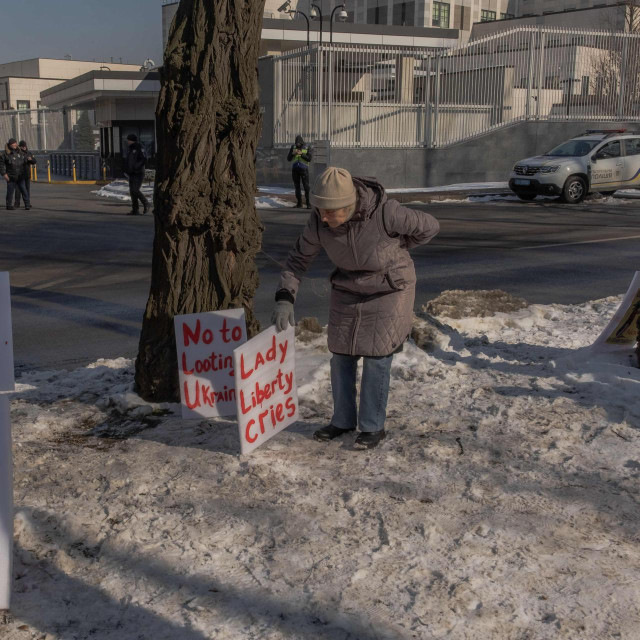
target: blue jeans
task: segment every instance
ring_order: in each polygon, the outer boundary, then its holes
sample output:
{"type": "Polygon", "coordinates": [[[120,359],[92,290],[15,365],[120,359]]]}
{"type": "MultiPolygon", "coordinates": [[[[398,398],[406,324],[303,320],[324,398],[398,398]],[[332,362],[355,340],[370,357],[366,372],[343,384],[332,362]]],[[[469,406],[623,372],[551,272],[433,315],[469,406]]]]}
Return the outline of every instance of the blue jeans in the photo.
{"type": "Polygon", "coordinates": [[[361,356],[353,356],[333,354],[331,360],[331,381],[334,406],[334,412],[331,422],[333,426],[344,429],[354,429],[358,425],[361,431],[366,432],[380,431],[384,429],[390,378],[390,372],[393,355],[381,357],[363,357],[363,368],[361,384],[359,413],[356,409],[356,385],[357,363],[361,356]]]}

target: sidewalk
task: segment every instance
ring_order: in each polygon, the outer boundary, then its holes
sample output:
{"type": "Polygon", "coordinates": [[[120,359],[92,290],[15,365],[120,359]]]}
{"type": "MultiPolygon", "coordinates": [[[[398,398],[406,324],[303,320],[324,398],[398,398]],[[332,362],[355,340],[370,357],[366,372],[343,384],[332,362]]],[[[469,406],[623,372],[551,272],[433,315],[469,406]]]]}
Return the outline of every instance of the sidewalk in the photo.
{"type": "MultiPolygon", "coordinates": [[[[507,182],[488,182],[486,183],[462,183],[436,187],[387,189],[386,192],[395,199],[402,203],[413,202],[426,202],[450,200],[462,201],[471,196],[496,195],[515,196],[509,188],[507,182]]],[[[260,196],[276,196],[282,200],[293,202],[296,200],[293,188],[274,186],[258,186],[258,192],[260,196]]]]}

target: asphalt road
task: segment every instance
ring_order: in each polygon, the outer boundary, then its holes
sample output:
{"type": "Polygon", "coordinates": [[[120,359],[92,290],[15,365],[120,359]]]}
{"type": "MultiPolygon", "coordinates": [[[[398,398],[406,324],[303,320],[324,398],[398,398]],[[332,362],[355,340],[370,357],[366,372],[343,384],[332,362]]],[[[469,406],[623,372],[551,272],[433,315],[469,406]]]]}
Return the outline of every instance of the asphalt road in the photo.
{"type": "MultiPolygon", "coordinates": [[[[15,356],[17,369],[74,367],[105,357],[135,356],[150,277],[153,222],[152,216],[126,216],[128,205],[94,196],[91,187],[32,184],[34,208],[31,212],[0,210],[0,270],[11,272],[15,356]]],[[[532,203],[509,202],[435,203],[411,206],[429,211],[441,222],[441,233],[431,244],[413,251],[418,274],[417,303],[422,304],[447,289],[490,289],[499,288],[537,303],[577,303],[624,292],[636,269],[640,269],[640,200],[593,201],[573,207],[549,200],[532,203]]],[[[268,324],[280,265],[305,223],[306,212],[273,209],[260,211],[265,225],[263,248],[258,261],[262,281],[254,303],[261,323],[268,324]]],[[[314,264],[302,286],[296,310],[298,316],[311,315],[326,323],[330,264],[323,255],[314,264]]]]}

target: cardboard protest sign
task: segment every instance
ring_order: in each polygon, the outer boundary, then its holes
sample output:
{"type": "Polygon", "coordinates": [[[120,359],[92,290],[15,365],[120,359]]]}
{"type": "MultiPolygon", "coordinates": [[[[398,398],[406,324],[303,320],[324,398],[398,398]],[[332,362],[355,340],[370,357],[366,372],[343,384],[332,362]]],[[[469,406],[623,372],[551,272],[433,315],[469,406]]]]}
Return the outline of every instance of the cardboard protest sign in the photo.
{"type": "Polygon", "coordinates": [[[246,342],[246,330],[244,308],[184,315],[174,317],[183,418],[195,418],[225,416],[234,416],[236,411],[236,388],[233,358],[233,349],[246,342]]]}
{"type": "Polygon", "coordinates": [[[276,332],[276,327],[272,326],[234,351],[234,365],[236,372],[236,393],[237,413],[242,454],[249,453],[299,418],[297,388],[295,378],[295,329],[290,326],[286,331],[276,332]]]}
{"type": "Polygon", "coordinates": [[[11,592],[12,562],[13,520],[12,456],[9,399],[7,395],[0,394],[0,610],[9,609],[11,592]]]}
{"type": "Polygon", "coordinates": [[[610,321],[595,342],[594,346],[602,347],[619,345],[627,345],[631,347],[636,343],[637,339],[638,331],[636,323],[640,314],[640,272],[636,272],[632,281],[618,309],[615,313],[610,321]]]}
{"type": "Polygon", "coordinates": [[[12,391],[14,388],[14,370],[11,317],[10,294],[10,289],[9,276],[8,272],[0,272],[0,391],[12,391]]]}

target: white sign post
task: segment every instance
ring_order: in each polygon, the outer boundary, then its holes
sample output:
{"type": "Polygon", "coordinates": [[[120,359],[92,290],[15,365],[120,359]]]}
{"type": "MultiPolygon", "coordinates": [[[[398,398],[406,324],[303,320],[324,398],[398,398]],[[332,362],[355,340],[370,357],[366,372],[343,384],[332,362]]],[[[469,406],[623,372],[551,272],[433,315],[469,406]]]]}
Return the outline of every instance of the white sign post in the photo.
{"type": "Polygon", "coordinates": [[[237,414],[242,455],[249,453],[299,418],[297,388],[295,378],[295,331],[293,327],[278,333],[272,326],[234,351],[234,365],[236,373],[236,392],[237,414]]]}
{"type": "Polygon", "coordinates": [[[9,404],[9,398],[1,392],[14,390],[14,376],[11,319],[9,273],[0,271],[0,610],[9,609],[11,593],[13,529],[12,446],[9,404]]]}
{"type": "Polygon", "coordinates": [[[14,371],[11,316],[10,299],[10,289],[9,276],[8,272],[0,272],[0,392],[5,391],[12,391],[14,388],[14,371]]]}
{"type": "Polygon", "coordinates": [[[244,309],[229,310],[183,315],[174,317],[182,408],[182,417],[186,419],[236,415],[236,386],[233,361],[233,349],[246,342],[246,330],[244,309]]]}

